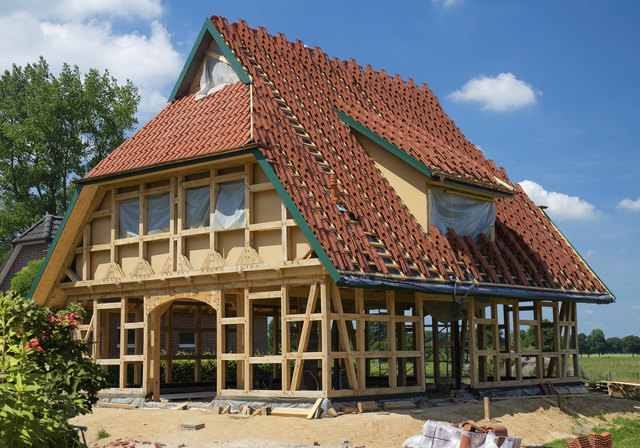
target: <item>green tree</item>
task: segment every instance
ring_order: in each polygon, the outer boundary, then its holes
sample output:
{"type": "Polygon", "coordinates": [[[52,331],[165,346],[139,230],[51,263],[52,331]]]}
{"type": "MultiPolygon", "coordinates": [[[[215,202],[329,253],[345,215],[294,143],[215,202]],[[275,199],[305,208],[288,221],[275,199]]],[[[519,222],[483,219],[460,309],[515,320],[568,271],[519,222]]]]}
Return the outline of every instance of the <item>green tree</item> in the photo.
{"type": "Polygon", "coordinates": [[[72,310],[54,312],[47,308],[38,306],[33,300],[25,300],[11,291],[0,295],[0,446],[13,447],[72,447],[81,446],[76,432],[69,424],[69,419],[77,415],[85,414],[91,411],[91,405],[97,401],[97,392],[107,386],[104,371],[90,358],[85,356],[87,348],[83,342],[73,338],[73,330],[77,325],[82,308],[76,305],[72,310]]]}
{"type": "Polygon", "coordinates": [[[633,335],[629,335],[622,338],[622,353],[631,353],[633,358],[636,354],[640,354],[640,337],[633,335]]]}
{"type": "Polygon", "coordinates": [[[620,338],[616,337],[611,337],[606,339],[606,343],[607,347],[606,352],[609,353],[621,353],[622,349],[622,341],[620,338]]]}
{"type": "Polygon", "coordinates": [[[582,354],[587,354],[587,357],[588,356],[593,353],[593,350],[586,334],[584,333],[579,333],[578,336],[578,345],[579,353],[582,354]]]}
{"type": "Polygon", "coordinates": [[[602,330],[597,328],[592,330],[592,331],[587,338],[588,343],[590,344],[593,351],[593,353],[597,353],[600,357],[601,354],[606,352],[607,347],[606,340],[604,334],[602,330]]]}
{"type": "Polygon", "coordinates": [[[135,116],[139,100],[138,89],[128,80],[122,87],[106,70],[103,74],[93,68],[82,76],[77,66],[64,65],[59,75],[52,74],[46,61],[42,57],[35,63],[22,67],[14,64],[11,70],[6,70],[0,79],[0,258],[4,258],[14,237],[46,213],[61,214],[66,210],[75,186],[70,181],[84,176],[90,169],[123,141],[127,132],[137,124],[135,116]]]}
{"type": "Polygon", "coordinates": [[[26,267],[17,273],[11,281],[11,289],[21,296],[26,296],[42,264],[44,259],[29,261],[26,267]]]}

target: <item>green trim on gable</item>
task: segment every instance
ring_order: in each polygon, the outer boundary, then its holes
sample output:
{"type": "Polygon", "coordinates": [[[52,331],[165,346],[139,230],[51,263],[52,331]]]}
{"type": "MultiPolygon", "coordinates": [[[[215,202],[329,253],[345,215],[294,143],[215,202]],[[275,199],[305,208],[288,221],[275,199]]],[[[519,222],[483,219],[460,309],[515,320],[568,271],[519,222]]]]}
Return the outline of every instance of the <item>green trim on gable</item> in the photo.
{"type": "Polygon", "coordinates": [[[333,108],[338,114],[338,115],[343,122],[366,137],[378,144],[424,174],[430,177],[432,176],[430,167],[411,156],[401,149],[357,121],[344,113],[335,107],[333,108]]]}
{"type": "Polygon", "coordinates": [[[36,276],[26,297],[27,299],[31,299],[34,292],[41,278],[52,255],[56,245],[71,214],[73,208],[77,200],[82,189],[82,185],[77,185],[76,190],[71,200],[63,218],[58,228],[55,236],[50,245],[43,262],[36,276]]]}
{"type": "Polygon", "coordinates": [[[331,277],[333,281],[337,283],[340,280],[341,276],[328,255],[311,229],[309,225],[274,171],[262,153],[258,150],[254,150],[253,153],[258,163],[274,186],[281,199],[289,211],[318,257],[331,277]]]}
{"type": "Polygon", "coordinates": [[[244,70],[231,50],[226,43],[224,39],[213,25],[210,19],[206,18],[204,23],[196,39],[188,57],[167,101],[170,102],[174,100],[185,79],[185,77],[191,65],[202,40],[205,36],[205,32],[208,32],[220,47],[223,53],[238,76],[243,83],[248,84],[252,81],[244,70]]]}

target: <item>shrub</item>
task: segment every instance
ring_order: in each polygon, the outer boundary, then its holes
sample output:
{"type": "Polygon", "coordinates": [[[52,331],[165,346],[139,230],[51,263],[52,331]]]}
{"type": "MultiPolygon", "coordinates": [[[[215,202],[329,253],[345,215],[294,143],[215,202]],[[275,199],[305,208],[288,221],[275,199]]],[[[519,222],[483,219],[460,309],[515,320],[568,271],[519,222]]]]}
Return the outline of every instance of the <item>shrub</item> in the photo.
{"type": "Polygon", "coordinates": [[[68,310],[55,312],[45,307],[41,307],[31,300],[25,300],[12,291],[7,293],[0,293],[0,422],[0,436],[3,446],[14,447],[68,447],[81,446],[76,431],[69,425],[68,420],[78,414],[85,414],[91,411],[91,405],[97,401],[97,392],[107,386],[103,370],[89,358],[83,356],[87,348],[82,341],[74,340],[72,333],[83,310],[77,305],[68,310]]]}
{"type": "Polygon", "coordinates": [[[26,267],[16,273],[10,284],[11,290],[15,291],[19,295],[26,296],[29,291],[42,264],[44,259],[29,261],[26,267]]]}

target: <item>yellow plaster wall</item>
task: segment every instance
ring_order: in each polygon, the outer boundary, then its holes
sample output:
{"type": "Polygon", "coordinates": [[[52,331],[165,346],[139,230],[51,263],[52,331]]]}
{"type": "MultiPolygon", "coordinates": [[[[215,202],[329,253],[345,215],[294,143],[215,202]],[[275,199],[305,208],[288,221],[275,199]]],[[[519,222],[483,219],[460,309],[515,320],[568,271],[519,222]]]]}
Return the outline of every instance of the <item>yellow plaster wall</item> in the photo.
{"type": "Polygon", "coordinates": [[[402,200],[413,214],[419,224],[426,230],[427,228],[427,185],[428,177],[384,148],[360,134],[356,133],[356,137],[360,143],[374,161],[377,167],[386,178],[402,200]]]}

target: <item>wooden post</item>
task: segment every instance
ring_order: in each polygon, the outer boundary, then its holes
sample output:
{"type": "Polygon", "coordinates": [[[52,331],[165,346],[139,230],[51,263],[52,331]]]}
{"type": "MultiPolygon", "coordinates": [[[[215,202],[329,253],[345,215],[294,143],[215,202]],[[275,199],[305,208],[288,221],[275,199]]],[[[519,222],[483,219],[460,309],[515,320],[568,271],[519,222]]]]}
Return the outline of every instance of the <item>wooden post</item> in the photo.
{"type": "Polygon", "coordinates": [[[415,371],[418,386],[420,387],[421,391],[426,391],[425,357],[424,323],[424,308],[422,295],[419,293],[414,293],[415,299],[416,314],[420,319],[416,328],[416,334],[415,349],[420,351],[420,355],[417,367],[415,371]]]}
{"type": "Polygon", "coordinates": [[[357,372],[358,384],[357,388],[360,392],[366,388],[366,369],[365,365],[366,361],[364,354],[366,350],[365,345],[365,332],[364,309],[364,289],[355,289],[355,301],[356,313],[358,317],[356,321],[356,351],[358,352],[357,363],[357,372]]]}
{"type": "Polygon", "coordinates": [[[281,322],[282,326],[281,335],[282,357],[282,392],[289,390],[290,382],[290,374],[291,376],[289,359],[290,351],[290,335],[289,331],[290,327],[289,322],[287,322],[286,317],[289,313],[289,287],[285,285],[281,285],[281,322]]]}
{"type": "Polygon", "coordinates": [[[102,330],[101,325],[102,323],[100,318],[101,310],[97,308],[98,300],[94,299],[93,302],[93,315],[94,325],[93,336],[92,357],[96,360],[102,357],[101,347],[102,337],[102,330]]]}
{"type": "Polygon", "coordinates": [[[490,398],[485,396],[483,399],[484,405],[484,419],[489,420],[491,419],[490,410],[490,398]]]}
{"type": "Polygon", "coordinates": [[[391,318],[388,322],[387,328],[388,342],[388,348],[390,355],[388,358],[388,365],[389,385],[392,390],[396,390],[398,385],[397,365],[396,348],[396,330],[395,307],[395,291],[386,291],[387,301],[387,310],[391,318]]]}
{"type": "Polygon", "coordinates": [[[195,328],[194,341],[195,349],[194,372],[194,382],[196,383],[200,382],[201,374],[201,308],[202,308],[200,304],[195,304],[195,328]]]}
{"type": "Polygon", "coordinates": [[[469,297],[467,304],[467,317],[468,327],[469,349],[470,379],[470,388],[476,388],[478,383],[478,375],[476,359],[476,335],[475,312],[475,301],[473,297],[469,297]]]}
{"type": "Polygon", "coordinates": [[[244,324],[243,328],[244,332],[244,357],[243,361],[244,379],[243,385],[246,393],[253,388],[252,367],[249,361],[249,357],[253,356],[253,346],[252,342],[253,328],[253,313],[251,307],[249,296],[249,288],[245,287],[243,297],[244,324]]]}
{"type": "Polygon", "coordinates": [[[150,348],[151,342],[151,335],[150,322],[148,310],[149,304],[149,297],[145,295],[143,298],[142,311],[142,316],[144,325],[143,328],[143,339],[142,352],[143,356],[142,371],[142,386],[143,394],[146,395],[151,391],[151,385],[150,380],[152,375],[151,372],[151,352],[150,348]]]}
{"type": "Polygon", "coordinates": [[[168,308],[166,312],[165,323],[165,351],[168,356],[165,362],[165,383],[170,384],[172,383],[172,358],[174,354],[173,352],[172,321],[172,312],[173,304],[169,304],[168,308]]]}
{"type": "Polygon", "coordinates": [[[323,280],[320,285],[321,310],[322,318],[321,322],[322,356],[322,379],[321,377],[323,391],[327,393],[331,391],[331,361],[330,357],[331,343],[331,335],[330,304],[326,280],[323,280]]]}
{"type": "Polygon", "coordinates": [[[224,290],[218,290],[213,293],[218,295],[220,306],[216,316],[216,356],[217,360],[216,365],[216,394],[221,396],[222,390],[226,388],[226,371],[225,366],[226,362],[221,359],[223,353],[225,353],[227,345],[225,331],[220,319],[225,317],[226,309],[225,311],[224,290]]]}
{"type": "Polygon", "coordinates": [[[119,388],[125,388],[127,384],[127,366],[123,358],[127,355],[128,343],[128,332],[125,328],[125,324],[127,319],[127,299],[122,297],[120,304],[120,344],[119,383],[119,388]]]}

